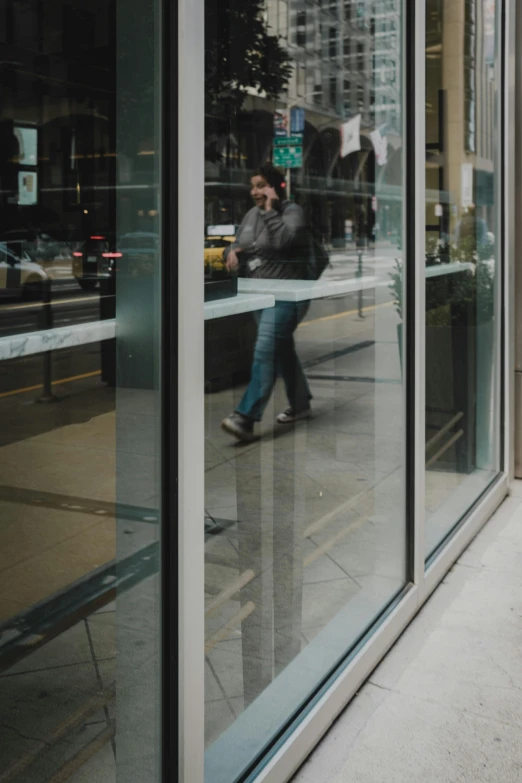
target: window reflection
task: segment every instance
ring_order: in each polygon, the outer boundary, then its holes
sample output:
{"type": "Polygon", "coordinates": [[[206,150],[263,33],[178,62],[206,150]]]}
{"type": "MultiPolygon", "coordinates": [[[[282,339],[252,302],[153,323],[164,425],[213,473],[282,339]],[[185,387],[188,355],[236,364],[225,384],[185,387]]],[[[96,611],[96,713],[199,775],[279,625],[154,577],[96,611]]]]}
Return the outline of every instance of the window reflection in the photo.
{"type": "Polygon", "coordinates": [[[2,780],[116,780],[116,742],[119,772],[126,781],[159,780],[159,744],[157,712],[159,616],[157,583],[159,522],[154,448],[157,407],[156,331],[150,326],[158,309],[150,294],[159,264],[158,140],[155,98],[156,2],[128,3],[111,0],[53,0],[49,2],[0,0],[0,26],[2,99],[0,109],[0,493],[0,767],[2,780]],[[127,327],[119,348],[117,380],[115,335],[116,286],[119,318],[127,327]],[[141,703],[138,719],[133,705],[141,703]]]}
{"type": "Polygon", "coordinates": [[[402,266],[403,165],[402,8],[400,1],[356,3],[251,0],[246,24],[243,3],[206,2],[205,266],[206,566],[206,715],[207,777],[214,783],[238,778],[404,585],[406,572],[402,326],[393,301],[402,295],[402,276],[393,271],[402,266]]]}
{"type": "Polygon", "coordinates": [[[426,131],[427,135],[426,170],[426,457],[427,555],[431,553],[487,487],[499,470],[499,407],[497,330],[498,322],[497,283],[498,199],[496,130],[498,126],[497,83],[495,73],[498,4],[493,0],[463,0],[451,9],[443,2],[432,0],[427,5],[426,89],[427,93],[426,131]]]}

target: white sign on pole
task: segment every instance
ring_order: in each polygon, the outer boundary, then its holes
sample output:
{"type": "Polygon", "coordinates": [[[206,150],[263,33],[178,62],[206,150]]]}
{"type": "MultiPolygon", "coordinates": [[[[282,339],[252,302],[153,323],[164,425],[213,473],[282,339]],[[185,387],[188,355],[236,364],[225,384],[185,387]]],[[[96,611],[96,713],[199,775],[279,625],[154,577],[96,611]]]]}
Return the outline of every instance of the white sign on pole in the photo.
{"type": "Polygon", "coordinates": [[[359,114],[341,126],[341,148],[340,153],[341,159],[352,153],[361,149],[360,140],[360,133],[361,115],[359,114]]]}
{"type": "Polygon", "coordinates": [[[382,136],[380,130],[376,129],[370,135],[374,147],[377,165],[382,166],[387,163],[388,145],[388,141],[386,136],[382,136]]]}
{"type": "Polygon", "coordinates": [[[461,166],[461,205],[464,209],[470,207],[473,203],[473,164],[469,163],[463,163],[461,166]]]}
{"type": "Polygon", "coordinates": [[[36,171],[20,171],[18,174],[18,199],[17,203],[20,205],[33,205],[38,203],[37,179],[37,175],[36,171]]]}

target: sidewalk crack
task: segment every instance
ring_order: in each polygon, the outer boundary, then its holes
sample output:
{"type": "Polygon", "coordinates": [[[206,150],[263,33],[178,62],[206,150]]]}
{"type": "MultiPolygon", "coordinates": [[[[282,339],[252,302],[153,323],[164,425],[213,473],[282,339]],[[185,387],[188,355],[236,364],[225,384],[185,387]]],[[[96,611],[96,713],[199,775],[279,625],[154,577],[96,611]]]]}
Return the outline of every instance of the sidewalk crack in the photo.
{"type": "Polygon", "coordinates": [[[31,741],[40,743],[48,747],[51,747],[50,743],[46,742],[44,739],[24,734],[23,732],[14,727],[9,725],[2,721],[0,721],[0,728],[10,731],[14,732],[18,736],[23,739],[31,741]]]}
{"type": "Polygon", "coordinates": [[[368,680],[366,684],[370,685],[384,691],[396,694],[401,695],[400,692],[388,687],[379,684],[371,680],[368,680]]]}

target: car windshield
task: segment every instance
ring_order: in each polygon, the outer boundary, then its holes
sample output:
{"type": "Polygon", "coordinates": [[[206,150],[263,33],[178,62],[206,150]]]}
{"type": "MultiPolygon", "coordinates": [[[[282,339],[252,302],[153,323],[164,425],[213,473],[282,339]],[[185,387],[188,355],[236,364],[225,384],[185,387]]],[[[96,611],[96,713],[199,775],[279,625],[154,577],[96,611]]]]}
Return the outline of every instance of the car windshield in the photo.
{"type": "Polygon", "coordinates": [[[84,243],[82,247],[86,252],[98,253],[96,252],[106,252],[109,248],[109,243],[107,239],[95,239],[91,238],[84,243]]]}
{"type": "Polygon", "coordinates": [[[8,247],[5,242],[0,242],[0,263],[18,264],[26,259],[23,257],[19,257],[19,255],[12,252],[8,247]]]}

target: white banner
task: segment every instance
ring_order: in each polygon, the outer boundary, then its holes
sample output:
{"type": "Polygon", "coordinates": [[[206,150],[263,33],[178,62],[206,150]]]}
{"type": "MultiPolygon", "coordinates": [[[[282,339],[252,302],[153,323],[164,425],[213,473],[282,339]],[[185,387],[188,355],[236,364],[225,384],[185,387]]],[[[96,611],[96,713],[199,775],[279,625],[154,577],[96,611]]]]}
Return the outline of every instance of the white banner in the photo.
{"type": "Polygon", "coordinates": [[[370,134],[371,139],[374,147],[376,157],[376,161],[379,166],[383,166],[387,163],[388,141],[386,136],[382,136],[380,130],[377,129],[370,134]]]}
{"type": "Polygon", "coordinates": [[[461,205],[463,208],[467,208],[473,205],[473,194],[474,174],[473,163],[463,163],[461,166],[461,205]]]}
{"type": "Polygon", "coordinates": [[[341,148],[340,153],[341,159],[352,153],[361,149],[360,140],[360,133],[361,115],[359,114],[341,126],[341,148]]]}

